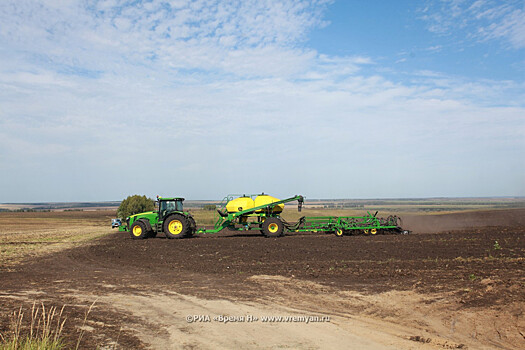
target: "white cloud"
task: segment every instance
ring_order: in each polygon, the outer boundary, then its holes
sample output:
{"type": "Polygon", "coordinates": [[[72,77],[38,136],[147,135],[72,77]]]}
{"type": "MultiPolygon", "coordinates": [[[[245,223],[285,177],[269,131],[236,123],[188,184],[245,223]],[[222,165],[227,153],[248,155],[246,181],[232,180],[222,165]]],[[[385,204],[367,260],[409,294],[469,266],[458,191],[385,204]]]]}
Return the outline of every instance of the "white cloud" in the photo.
{"type": "Polygon", "coordinates": [[[456,0],[429,1],[427,6],[421,10],[421,18],[427,21],[429,30],[436,33],[450,35],[458,30],[462,30],[467,31],[468,35],[476,40],[483,41],[497,39],[504,39],[513,49],[521,49],[525,48],[525,12],[523,1],[519,0],[510,1],[478,0],[474,1],[456,0]]]}
{"type": "MultiPolygon", "coordinates": [[[[180,67],[187,69],[222,70],[226,73],[251,75],[255,68],[246,69],[253,57],[256,66],[260,64],[259,56],[269,55],[264,51],[279,48],[285,55],[288,49],[295,55],[293,47],[304,38],[310,29],[322,24],[321,15],[325,0],[303,1],[191,1],[170,3],[158,0],[145,3],[109,2],[73,2],[59,3],[22,0],[15,2],[6,2],[0,5],[0,20],[3,24],[1,34],[11,47],[24,50],[29,46],[38,43],[37,51],[45,52],[47,57],[57,63],[74,64],[89,70],[106,70],[108,62],[114,67],[122,59],[138,64],[151,65],[152,61],[165,63],[161,68],[180,67]],[[239,72],[234,68],[239,66],[235,60],[239,57],[245,61],[239,72]]],[[[262,73],[273,74],[273,70],[262,73]]],[[[274,66],[272,61],[267,66],[274,66]]]]}
{"type": "Polygon", "coordinates": [[[514,47],[519,48],[525,48],[525,10],[519,9],[520,10],[515,10],[505,15],[499,23],[494,23],[488,26],[484,31],[487,35],[488,38],[507,38],[514,47]]]}

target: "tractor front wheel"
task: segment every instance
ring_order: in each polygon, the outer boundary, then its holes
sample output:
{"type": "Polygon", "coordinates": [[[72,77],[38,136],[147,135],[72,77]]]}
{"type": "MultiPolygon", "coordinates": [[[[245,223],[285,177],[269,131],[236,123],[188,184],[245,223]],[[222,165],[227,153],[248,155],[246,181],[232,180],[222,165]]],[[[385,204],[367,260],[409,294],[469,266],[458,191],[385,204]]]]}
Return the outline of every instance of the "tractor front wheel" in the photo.
{"type": "Polygon", "coordinates": [[[177,239],[186,237],[190,231],[190,226],[186,217],[180,214],[172,214],[164,221],[163,228],[166,238],[171,239],[177,239]]]}
{"type": "Polygon", "coordinates": [[[262,231],[266,238],[267,237],[278,237],[284,235],[284,225],[282,221],[280,219],[272,217],[267,217],[263,223],[262,226],[262,231]]]}
{"type": "Polygon", "coordinates": [[[138,220],[131,225],[130,231],[130,235],[132,239],[144,239],[148,237],[148,232],[145,225],[142,221],[138,220]]]}

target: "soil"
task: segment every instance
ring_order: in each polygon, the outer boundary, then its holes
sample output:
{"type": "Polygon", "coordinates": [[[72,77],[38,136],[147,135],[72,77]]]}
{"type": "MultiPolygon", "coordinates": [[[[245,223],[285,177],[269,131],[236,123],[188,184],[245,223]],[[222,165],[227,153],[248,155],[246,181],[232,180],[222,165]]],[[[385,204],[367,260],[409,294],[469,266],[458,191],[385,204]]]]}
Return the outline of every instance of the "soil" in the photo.
{"type": "Polygon", "coordinates": [[[127,233],[113,233],[87,245],[26,262],[12,269],[0,268],[0,333],[7,334],[9,326],[9,315],[22,306],[28,310],[35,301],[64,308],[68,320],[64,334],[70,344],[76,344],[80,324],[86,329],[81,348],[232,348],[269,348],[280,345],[292,348],[343,348],[352,343],[355,348],[525,348],[524,310],[525,300],[525,210],[520,209],[406,217],[405,227],[417,231],[407,235],[346,236],[317,233],[290,234],[280,238],[265,238],[258,234],[240,234],[228,231],[181,240],[169,240],[162,237],[144,240],[131,240],[127,233]],[[306,313],[332,316],[335,321],[313,327],[302,324],[252,325],[244,323],[211,325],[184,322],[184,316],[190,314],[250,314],[284,315],[306,313]],[[85,313],[94,301],[95,306],[84,323],[85,313]]]}

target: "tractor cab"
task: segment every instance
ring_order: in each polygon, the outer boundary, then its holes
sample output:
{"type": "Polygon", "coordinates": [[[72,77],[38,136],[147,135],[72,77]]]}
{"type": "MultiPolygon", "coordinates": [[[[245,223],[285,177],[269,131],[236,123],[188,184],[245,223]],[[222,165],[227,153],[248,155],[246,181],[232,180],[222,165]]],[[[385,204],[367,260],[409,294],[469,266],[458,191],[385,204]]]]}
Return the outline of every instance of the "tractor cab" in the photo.
{"type": "Polygon", "coordinates": [[[183,204],[184,198],[173,198],[157,197],[157,204],[159,212],[159,221],[161,221],[169,214],[175,212],[183,212],[183,204]]]}

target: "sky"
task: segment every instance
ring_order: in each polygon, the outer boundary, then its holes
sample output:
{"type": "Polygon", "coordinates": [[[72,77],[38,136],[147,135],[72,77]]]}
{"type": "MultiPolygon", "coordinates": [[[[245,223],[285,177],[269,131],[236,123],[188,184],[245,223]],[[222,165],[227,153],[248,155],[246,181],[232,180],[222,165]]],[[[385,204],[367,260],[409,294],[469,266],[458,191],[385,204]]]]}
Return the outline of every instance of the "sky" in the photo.
{"type": "Polygon", "coordinates": [[[267,193],[283,198],[301,194],[309,198],[391,198],[525,196],[525,1],[461,0],[422,1],[292,0],[172,0],[131,1],[109,0],[4,0],[0,2],[0,202],[98,201],[119,200],[133,194],[180,196],[190,199],[222,199],[226,194],[267,193]]]}

